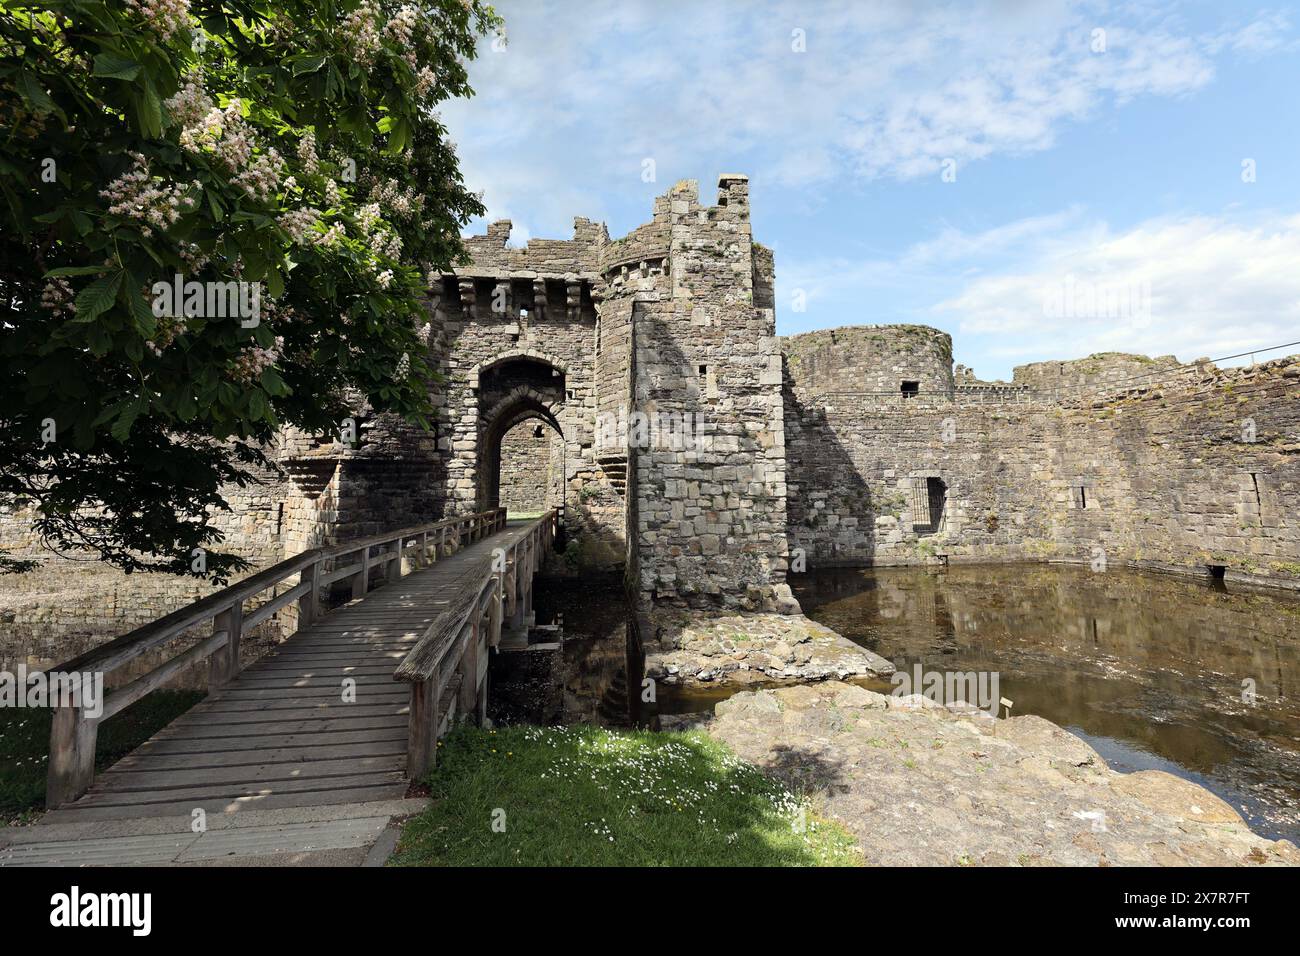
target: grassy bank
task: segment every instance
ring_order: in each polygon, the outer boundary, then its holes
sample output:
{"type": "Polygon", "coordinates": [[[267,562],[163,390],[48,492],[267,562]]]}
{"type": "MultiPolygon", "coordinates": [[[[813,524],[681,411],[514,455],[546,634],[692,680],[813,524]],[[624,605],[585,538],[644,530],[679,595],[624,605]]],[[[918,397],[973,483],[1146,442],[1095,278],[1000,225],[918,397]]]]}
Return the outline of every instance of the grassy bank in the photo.
{"type": "Polygon", "coordinates": [[[800,799],[705,735],[604,730],[587,726],[523,727],[487,731],[465,726],[451,735],[438,750],[438,765],[428,778],[435,805],[406,825],[393,865],[665,865],[669,866],[854,865],[861,862],[853,838],[836,825],[817,818],[800,799]]]}
{"type": "MultiPolygon", "coordinates": [[[[48,709],[0,709],[0,827],[27,821],[40,812],[44,803],[50,728],[53,713],[48,709]]],[[[129,752],[203,697],[200,691],[156,691],[104,722],[99,728],[96,751],[96,769],[104,769],[129,752]]]]}

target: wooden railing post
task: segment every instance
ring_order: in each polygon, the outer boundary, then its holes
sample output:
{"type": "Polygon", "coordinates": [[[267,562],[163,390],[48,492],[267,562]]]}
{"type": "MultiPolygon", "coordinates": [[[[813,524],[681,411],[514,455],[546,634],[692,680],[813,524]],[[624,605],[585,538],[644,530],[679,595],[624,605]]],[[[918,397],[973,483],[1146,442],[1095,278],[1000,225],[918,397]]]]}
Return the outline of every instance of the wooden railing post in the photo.
{"type": "Polygon", "coordinates": [[[242,601],[236,601],[227,609],[217,614],[214,619],[213,634],[224,630],[228,636],[223,646],[214,652],[209,659],[209,690],[217,689],[236,677],[241,669],[239,663],[243,616],[242,601]]]}
{"type": "Polygon", "coordinates": [[[80,703],[69,702],[54,709],[50,740],[50,750],[47,776],[46,807],[52,809],[71,803],[85,793],[93,782],[98,719],[86,717],[80,703]]]}
{"type": "Polygon", "coordinates": [[[489,648],[493,648],[499,645],[504,618],[503,578],[502,577],[494,591],[493,599],[489,608],[488,629],[485,646],[489,648]]]}
{"type": "Polygon", "coordinates": [[[300,580],[308,582],[310,586],[310,590],[298,599],[298,631],[303,630],[313,625],[320,614],[320,594],[323,558],[319,558],[310,567],[302,572],[300,580]]]}
{"type": "Polygon", "coordinates": [[[476,606],[471,624],[471,632],[468,645],[458,664],[457,669],[461,676],[458,707],[458,713],[468,715],[476,712],[478,657],[478,647],[481,631],[481,616],[476,606]]]}
{"type": "Polygon", "coordinates": [[[413,781],[418,780],[434,765],[436,758],[436,734],[439,721],[437,697],[440,671],[436,668],[427,680],[412,682],[410,686],[408,733],[407,777],[413,781]]]}
{"type": "Polygon", "coordinates": [[[365,546],[360,553],[360,568],[357,574],[352,578],[352,599],[363,598],[368,590],[370,563],[369,546],[365,546]]]}

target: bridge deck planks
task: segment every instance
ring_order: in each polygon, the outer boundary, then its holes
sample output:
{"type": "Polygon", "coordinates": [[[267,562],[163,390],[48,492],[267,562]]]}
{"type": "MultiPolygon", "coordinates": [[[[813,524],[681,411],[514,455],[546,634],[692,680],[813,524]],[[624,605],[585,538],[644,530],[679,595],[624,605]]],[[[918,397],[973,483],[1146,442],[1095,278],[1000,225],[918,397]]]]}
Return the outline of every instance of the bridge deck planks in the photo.
{"type": "Polygon", "coordinates": [[[406,793],[408,687],[390,676],[440,610],[452,602],[484,555],[521,537],[530,522],[520,520],[497,533],[326,614],[312,627],[292,636],[96,778],[91,790],[73,804],[45,815],[41,822],[49,824],[187,814],[201,808],[207,813],[311,806],[400,798],[406,793]],[[355,677],[355,704],[342,701],[342,680],[355,677]]]}

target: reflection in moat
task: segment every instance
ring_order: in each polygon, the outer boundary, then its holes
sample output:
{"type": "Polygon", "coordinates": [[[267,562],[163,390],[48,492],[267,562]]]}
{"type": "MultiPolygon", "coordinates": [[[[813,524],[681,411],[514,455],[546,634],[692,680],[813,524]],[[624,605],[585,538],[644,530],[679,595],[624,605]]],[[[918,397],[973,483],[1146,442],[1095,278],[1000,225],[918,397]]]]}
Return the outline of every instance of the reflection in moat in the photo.
{"type": "Polygon", "coordinates": [[[806,614],[908,669],[918,662],[927,670],[999,671],[1001,695],[1013,701],[1013,714],[1038,714],[1086,738],[1116,770],[1162,769],[1197,781],[1238,808],[1258,833],[1300,841],[1300,709],[1295,692],[1300,679],[1300,602],[1286,595],[1235,591],[1193,580],[1132,572],[1034,566],[960,566],[938,571],[923,569],[825,570],[791,578],[806,614]]]}

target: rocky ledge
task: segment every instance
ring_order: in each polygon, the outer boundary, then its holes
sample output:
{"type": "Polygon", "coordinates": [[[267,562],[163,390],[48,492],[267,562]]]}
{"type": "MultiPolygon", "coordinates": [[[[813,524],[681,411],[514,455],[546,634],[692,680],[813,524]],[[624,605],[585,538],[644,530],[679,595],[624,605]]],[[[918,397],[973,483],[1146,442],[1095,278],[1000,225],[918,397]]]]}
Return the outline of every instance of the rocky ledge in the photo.
{"type": "Polygon", "coordinates": [[[868,865],[1231,865],[1300,864],[1300,852],[1289,841],[1271,841],[1253,834],[1232,807],[1200,786],[1160,771],[1117,773],[1085,742],[1038,716],[1020,716],[1002,720],[956,714],[918,698],[893,698],[837,681],[741,693],[717,705],[706,731],[792,787],[813,793],[824,810],[856,834],[868,865]]]}
{"type": "Polygon", "coordinates": [[[831,629],[798,614],[705,615],[695,611],[688,614],[661,612],[642,620],[646,676],[669,684],[748,684],[787,681],[808,682],[855,676],[889,676],[895,669],[889,661],[861,647],[831,629]]]}

